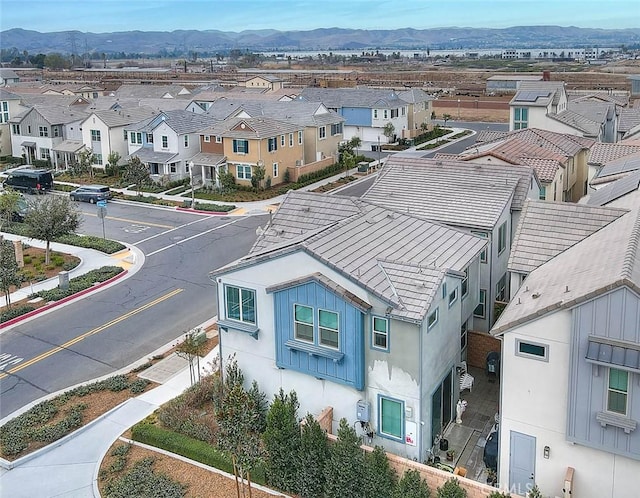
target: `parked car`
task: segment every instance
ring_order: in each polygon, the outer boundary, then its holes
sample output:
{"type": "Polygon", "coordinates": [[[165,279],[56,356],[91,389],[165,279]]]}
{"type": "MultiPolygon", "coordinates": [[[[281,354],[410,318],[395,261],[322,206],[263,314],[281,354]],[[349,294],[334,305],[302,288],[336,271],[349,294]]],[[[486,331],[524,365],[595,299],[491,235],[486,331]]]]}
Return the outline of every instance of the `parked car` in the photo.
{"type": "Polygon", "coordinates": [[[37,193],[44,193],[52,189],[53,185],[53,176],[49,170],[24,168],[15,170],[9,172],[7,178],[4,182],[4,187],[32,194],[37,193]]]}
{"type": "Polygon", "coordinates": [[[490,470],[497,471],[498,453],[498,438],[499,432],[497,428],[488,435],[484,449],[483,457],[483,461],[486,467],[490,470]]]}
{"type": "Polygon", "coordinates": [[[84,186],[81,186],[70,192],[70,199],[73,201],[80,201],[89,202],[93,204],[102,200],[106,201],[112,198],[112,194],[108,186],[98,185],[88,185],[84,186]]]}

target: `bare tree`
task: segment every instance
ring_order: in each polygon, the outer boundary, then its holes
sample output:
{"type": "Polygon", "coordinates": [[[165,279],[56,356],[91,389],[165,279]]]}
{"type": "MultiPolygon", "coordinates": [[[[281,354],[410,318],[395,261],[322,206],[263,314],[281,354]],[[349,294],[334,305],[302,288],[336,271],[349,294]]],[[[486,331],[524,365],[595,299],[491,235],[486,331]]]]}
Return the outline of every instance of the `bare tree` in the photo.
{"type": "Polygon", "coordinates": [[[184,341],[179,344],[176,350],[176,354],[180,357],[187,359],[189,363],[191,385],[200,380],[200,359],[204,354],[204,348],[206,341],[206,335],[201,328],[197,328],[189,332],[186,332],[184,341]]]}

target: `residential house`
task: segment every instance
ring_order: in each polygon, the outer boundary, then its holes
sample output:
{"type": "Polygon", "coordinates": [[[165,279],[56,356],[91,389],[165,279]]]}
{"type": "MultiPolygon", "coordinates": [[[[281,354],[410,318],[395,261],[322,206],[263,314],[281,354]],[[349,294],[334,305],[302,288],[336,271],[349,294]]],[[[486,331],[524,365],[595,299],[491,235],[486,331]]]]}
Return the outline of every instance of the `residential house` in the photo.
{"type": "Polygon", "coordinates": [[[372,203],[395,209],[450,226],[487,239],[490,243],[480,257],[480,277],[479,304],[467,325],[468,329],[480,332],[488,332],[495,319],[495,303],[507,302],[509,294],[509,281],[507,267],[512,237],[526,198],[538,199],[540,187],[534,171],[530,167],[515,165],[508,167],[490,164],[472,164],[461,161],[402,157],[390,156],[374,183],[362,198],[372,203]]]}
{"type": "MultiPolygon", "coordinates": [[[[20,97],[3,88],[0,88],[0,156],[12,156],[11,131],[10,123],[11,117],[20,114],[25,110],[21,105],[20,97]]],[[[15,157],[21,157],[18,153],[15,157]]]]}
{"type": "Polygon", "coordinates": [[[109,155],[114,152],[120,154],[121,162],[129,155],[127,126],[148,119],[157,114],[153,109],[146,107],[135,107],[123,108],[115,106],[107,110],[98,110],[93,112],[81,123],[82,135],[82,144],[93,153],[94,162],[93,167],[104,168],[108,162],[109,155]]]}
{"type": "Polygon", "coordinates": [[[617,130],[618,134],[616,141],[632,138],[640,138],[640,108],[634,107],[630,108],[621,109],[619,113],[617,130]]]}
{"type": "Polygon", "coordinates": [[[635,152],[637,153],[627,155],[623,157],[609,161],[600,168],[590,184],[593,189],[597,190],[631,173],[640,169],[640,152],[635,152]]]}
{"type": "Polygon", "coordinates": [[[273,75],[263,74],[261,75],[256,75],[248,77],[243,83],[242,86],[249,88],[258,88],[262,90],[271,91],[275,91],[283,89],[284,82],[282,79],[273,75]]]}
{"type": "Polygon", "coordinates": [[[521,81],[532,81],[537,82],[543,80],[543,75],[510,74],[509,75],[500,74],[502,75],[494,75],[487,78],[486,83],[486,87],[485,94],[508,93],[515,93],[519,88],[521,81]]]}
{"type": "Polygon", "coordinates": [[[20,78],[18,74],[14,70],[7,68],[0,68],[0,86],[6,86],[16,84],[20,82],[20,78]]]}
{"type": "Polygon", "coordinates": [[[194,174],[200,176],[205,184],[219,184],[218,172],[220,168],[233,174],[239,184],[250,184],[256,168],[261,167],[265,169],[264,181],[276,185],[283,182],[289,171],[294,170],[302,165],[304,154],[303,130],[302,126],[261,117],[259,118],[231,118],[200,131],[200,143],[201,153],[193,158],[194,174]]]}
{"type": "Polygon", "coordinates": [[[159,182],[180,180],[189,176],[190,160],[200,152],[200,131],[213,125],[215,121],[211,117],[182,110],[163,111],[152,117],[134,124],[125,126],[123,132],[127,132],[129,157],[138,157],[142,163],[148,165],[152,179],[159,182]]]}
{"type": "MultiPolygon", "coordinates": [[[[588,158],[590,149],[594,144],[593,140],[572,135],[531,128],[528,128],[493,136],[490,140],[486,136],[482,142],[468,148],[457,157],[461,160],[477,163],[485,163],[510,165],[519,164],[533,167],[541,184],[540,198],[552,201],[565,201],[576,202],[587,193],[588,158]]],[[[436,158],[442,157],[437,153],[436,158]]]]}
{"type": "Polygon", "coordinates": [[[435,99],[421,89],[417,88],[410,89],[398,92],[399,97],[408,104],[407,115],[408,119],[407,130],[403,138],[412,138],[425,132],[424,127],[430,128],[432,124],[431,116],[433,111],[432,101],[435,99]]]}
{"type": "Polygon", "coordinates": [[[409,119],[408,115],[409,105],[406,101],[402,100],[397,92],[391,89],[351,88],[304,88],[297,99],[309,102],[321,102],[329,109],[335,111],[345,119],[344,128],[344,139],[348,140],[357,136],[364,142],[382,142],[393,141],[395,137],[404,137],[409,131],[409,119]],[[393,126],[394,132],[392,137],[385,136],[384,129],[389,123],[393,126]]]}
{"type": "Polygon", "coordinates": [[[600,170],[608,163],[625,157],[640,152],[640,144],[636,145],[626,143],[626,142],[613,144],[609,143],[596,142],[591,148],[588,160],[588,194],[599,188],[597,182],[594,183],[594,179],[599,176],[600,170]]]}
{"type": "Polygon", "coordinates": [[[455,367],[459,364],[461,323],[471,316],[477,304],[479,257],[487,243],[483,238],[405,213],[353,198],[290,191],[248,255],[210,274],[217,287],[220,352],[223,363],[233,356],[249,382],[255,379],[269,399],[280,390],[297,392],[301,413],[319,413],[332,406],[334,430],[342,417],[370,442],[394,453],[424,461],[436,438],[453,418],[459,390],[455,367]]]}
{"type": "Polygon", "coordinates": [[[579,496],[585,498],[632,498],[637,496],[637,476],[640,471],[640,433],[636,424],[640,417],[640,398],[637,391],[640,384],[640,329],[637,325],[640,307],[640,256],[638,252],[639,212],[637,208],[622,215],[550,259],[530,273],[492,329],[492,334],[502,339],[499,463],[499,483],[521,495],[536,482],[544,496],[579,496]]]}
{"type": "Polygon", "coordinates": [[[178,99],[185,100],[185,106],[192,96],[192,92],[184,86],[175,84],[163,85],[151,85],[129,84],[123,84],[116,90],[108,94],[119,99],[143,99],[152,98],[156,99],[160,98],[169,100],[174,99],[178,99]]]}

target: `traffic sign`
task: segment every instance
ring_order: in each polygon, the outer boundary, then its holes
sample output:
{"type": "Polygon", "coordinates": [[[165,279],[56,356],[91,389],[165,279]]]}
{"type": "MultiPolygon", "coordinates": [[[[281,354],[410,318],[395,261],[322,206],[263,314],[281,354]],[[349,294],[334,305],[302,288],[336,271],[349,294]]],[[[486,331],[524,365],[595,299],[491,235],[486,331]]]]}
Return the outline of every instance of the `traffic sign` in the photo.
{"type": "Polygon", "coordinates": [[[96,202],[97,207],[101,207],[106,208],[107,206],[107,201],[105,200],[100,200],[96,202]]]}
{"type": "Polygon", "coordinates": [[[104,206],[98,206],[97,212],[97,216],[102,219],[103,219],[106,217],[107,213],[107,208],[104,206]]]}

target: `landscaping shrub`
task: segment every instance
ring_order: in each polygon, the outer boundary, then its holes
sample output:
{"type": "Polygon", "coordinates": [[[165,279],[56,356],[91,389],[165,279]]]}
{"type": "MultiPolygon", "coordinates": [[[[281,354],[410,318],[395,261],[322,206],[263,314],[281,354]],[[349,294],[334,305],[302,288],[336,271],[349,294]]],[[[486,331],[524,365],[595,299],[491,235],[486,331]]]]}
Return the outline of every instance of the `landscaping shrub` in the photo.
{"type": "Polygon", "coordinates": [[[67,235],[56,239],[53,241],[79,247],[94,249],[102,252],[106,254],[112,254],[127,248],[119,242],[94,236],[78,235],[67,235]]]}
{"type": "Polygon", "coordinates": [[[33,294],[33,297],[40,297],[47,301],[57,301],[91,287],[96,283],[104,282],[124,271],[121,267],[108,266],[93,270],[81,276],[74,278],[69,281],[69,287],[66,291],[59,288],[44,290],[33,294]]]}
{"type": "Polygon", "coordinates": [[[0,312],[0,323],[8,321],[12,319],[30,312],[36,309],[34,306],[28,305],[19,306],[4,310],[0,312]]]}
{"type": "Polygon", "coordinates": [[[174,481],[165,475],[154,471],[153,469],[154,459],[147,457],[135,463],[131,470],[120,478],[108,483],[105,489],[105,494],[107,498],[128,498],[134,496],[147,497],[180,498],[184,496],[185,488],[182,484],[174,481]]]}

